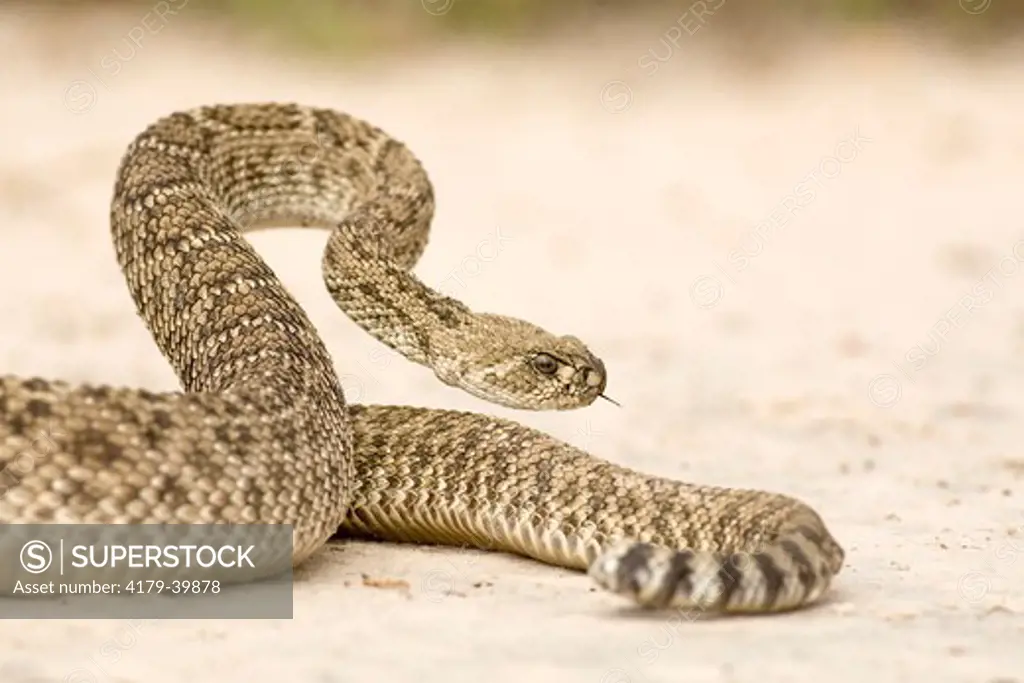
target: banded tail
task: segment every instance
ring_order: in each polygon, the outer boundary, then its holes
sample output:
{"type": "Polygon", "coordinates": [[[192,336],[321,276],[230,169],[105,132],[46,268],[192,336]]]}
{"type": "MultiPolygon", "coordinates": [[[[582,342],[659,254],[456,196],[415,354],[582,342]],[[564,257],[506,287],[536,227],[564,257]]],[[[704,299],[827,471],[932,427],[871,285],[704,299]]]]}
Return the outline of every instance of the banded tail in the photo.
{"type": "Polygon", "coordinates": [[[711,613],[738,613],[781,612],[803,607],[818,600],[825,592],[843,564],[844,552],[826,531],[807,525],[801,525],[785,532],[763,548],[750,551],[718,552],[687,549],[677,550],[643,542],[627,541],[612,547],[592,564],[588,573],[604,589],[629,598],[644,608],[690,608],[711,613]]]}

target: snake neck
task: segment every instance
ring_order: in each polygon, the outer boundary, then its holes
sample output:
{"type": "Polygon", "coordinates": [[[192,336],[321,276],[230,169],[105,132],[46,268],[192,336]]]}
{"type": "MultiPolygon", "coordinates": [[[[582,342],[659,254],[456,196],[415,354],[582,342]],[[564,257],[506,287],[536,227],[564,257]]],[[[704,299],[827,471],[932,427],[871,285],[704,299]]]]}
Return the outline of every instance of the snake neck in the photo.
{"type": "Polygon", "coordinates": [[[358,325],[372,336],[412,361],[430,368],[447,384],[453,384],[454,378],[445,372],[444,351],[447,346],[438,342],[454,338],[469,339],[475,315],[467,306],[430,288],[401,264],[396,258],[390,242],[382,238],[380,224],[369,227],[363,211],[357,211],[330,234],[324,254],[323,269],[325,284],[336,305],[358,325]]]}

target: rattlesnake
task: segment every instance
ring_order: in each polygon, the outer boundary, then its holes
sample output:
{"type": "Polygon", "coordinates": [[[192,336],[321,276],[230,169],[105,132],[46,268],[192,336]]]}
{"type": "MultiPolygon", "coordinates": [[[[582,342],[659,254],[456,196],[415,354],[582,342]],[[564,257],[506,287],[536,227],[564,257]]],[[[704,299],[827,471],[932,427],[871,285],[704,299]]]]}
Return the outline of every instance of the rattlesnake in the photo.
{"type": "Polygon", "coordinates": [[[131,142],[118,169],[110,212],[115,251],[137,309],[185,390],[169,393],[6,376],[0,377],[0,466],[8,464],[39,434],[50,434],[55,448],[0,497],[1,522],[158,523],[268,523],[293,525],[293,564],[298,566],[337,532],[405,542],[461,544],[516,553],[589,573],[601,586],[646,607],[690,606],[713,612],[780,611],[816,602],[842,565],[844,554],[815,512],[797,500],[773,493],[698,486],[645,475],[611,464],[518,423],[473,413],[401,406],[347,405],[331,358],[308,317],[242,235],[249,229],[283,224],[331,228],[322,265],[326,285],[340,308],[378,340],[434,371],[439,380],[498,404],[525,409],[567,409],[590,405],[605,389],[605,367],[578,338],[555,335],[518,319],[478,312],[429,288],[409,272],[424,250],[434,206],[433,189],[417,158],[404,145],[368,122],[331,110],[270,103],[206,106],[165,116],[131,142]]]}

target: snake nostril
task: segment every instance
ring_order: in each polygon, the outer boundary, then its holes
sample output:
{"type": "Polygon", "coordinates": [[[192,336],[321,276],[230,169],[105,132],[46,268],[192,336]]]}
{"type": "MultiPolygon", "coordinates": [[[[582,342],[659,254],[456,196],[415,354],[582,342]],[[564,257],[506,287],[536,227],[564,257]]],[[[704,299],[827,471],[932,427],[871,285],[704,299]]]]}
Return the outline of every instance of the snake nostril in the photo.
{"type": "Polygon", "coordinates": [[[584,374],[584,379],[587,385],[597,389],[599,393],[603,393],[607,380],[604,365],[600,360],[594,359],[593,367],[587,368],[584,374]]]}
{"type": "Polygon", "coordinates": [[[599,359],[595,358],[594,360],[595,370],[600,379],[599,389],[599,393],[603,393],[607,383],[607,372],[604,363],[599,359]]]}

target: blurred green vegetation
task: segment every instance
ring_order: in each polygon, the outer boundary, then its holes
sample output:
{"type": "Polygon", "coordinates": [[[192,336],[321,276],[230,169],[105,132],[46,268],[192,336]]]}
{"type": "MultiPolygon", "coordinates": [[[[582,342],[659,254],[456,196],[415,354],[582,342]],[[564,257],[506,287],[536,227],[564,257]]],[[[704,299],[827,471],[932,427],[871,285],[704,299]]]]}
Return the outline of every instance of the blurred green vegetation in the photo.
{"type": "MultiPolygon", "coordinates": [[[[735,26],[739,36],[749,36],[751,31],[800,20],[810,28],[822,24],[883,24],[887,23],[914,24],[954,36],[987,38],[1024,28],[1024,1],[1020,0],[164,0],[172,6],[187,6],[187,10],[225,21],[243,34],[253,32],[315,51],[375,53],[425,40],[456,37],[495,39],[514,39],[561,31],[570,32],[593,20],[611,21],[641,17],[672,22],[685,13],[704,5],[731,17],[717,26],[735,26]]],[[[120,5],[146,11],[157,5],[159,0],[36,0],[35,4],[83,7],[120,5]]]]}

